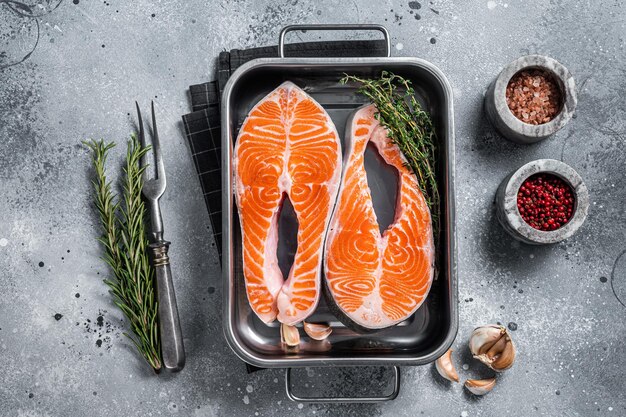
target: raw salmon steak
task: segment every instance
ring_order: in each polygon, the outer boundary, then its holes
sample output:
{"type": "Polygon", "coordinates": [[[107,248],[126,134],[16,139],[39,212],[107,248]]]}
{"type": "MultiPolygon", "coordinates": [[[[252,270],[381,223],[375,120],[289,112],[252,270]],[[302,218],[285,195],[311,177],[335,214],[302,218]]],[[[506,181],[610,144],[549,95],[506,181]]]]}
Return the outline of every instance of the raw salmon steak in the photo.
{"type": "Polygon", "coordinates": [[[239,132],[234,151],[235,192],[243,240],[243,268],[248,300],[253,310],[266,324],[277,318],[280,322],[291,325],[301,322],[313,312],[319,300],[324,239],[336,199],[341,175],[341,151],[338,133],[328,114],[315,100],[291,82],[285,82],[265,97],[250,111],[239,132]],[[288,278],[284,280],[277,260],[278,222],[281,207],[285,198],[289,198],[298,219],[297,248],[288,278]]]}
{"type": "Polygon", "coordinates": [[[434,246],[430,212],[415,175],[407,165],[407,161],[400,150],[387,135],[387,131],[375,118],[376,106],[370,105],[358,109],[348,122],[342,181],[337,204],[331,221],[326,243],[325,272],[326,288],[330,294],[329,303],[337,316],[353,328],[364,331],[389,327],[406,319],[418,309],[425,299],[430,289],[434,272],[434,246]],[[381,234],[374,208],[364,166],[364,153],[369,142],[373,143],[385,162],[398,171],[398,188],[395,215],[392,224],[381,234]]]}

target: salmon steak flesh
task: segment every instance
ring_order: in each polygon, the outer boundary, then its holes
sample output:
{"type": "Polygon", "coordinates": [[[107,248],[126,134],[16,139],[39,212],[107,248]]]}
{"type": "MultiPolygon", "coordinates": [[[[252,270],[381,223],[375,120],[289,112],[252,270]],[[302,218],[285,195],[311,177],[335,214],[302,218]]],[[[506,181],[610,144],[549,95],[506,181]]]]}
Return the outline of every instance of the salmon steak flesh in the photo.
{"type": "Polygon", "coordinates": [[[348,121],[342,180],[337,203],[330,224],[325,246],[325,288],[329,305],[340,320],[356,330],[369,331],[390,327],[410,317],[425,300],[430,289],[434,272],[434,246],[430,212],[416,177],[399,148],[388,136],[387,129],[381,126],[375,115],[376,109],[375,105],[368,105],[357,110],[348,121]],[[392,224],[381,234],[374,208],[364,165],[365,149],[371,141],[384,161],[398,171],[398,187],[395,214],[392,224]]]}
{"type": "Polygon", "coordinates": [[[243,269],[247,295],[251,308],[262,321],[268,324],[277,318],[282,324],[295,325],[312,314],[318,304],[320,293],[324,240],[339,188],[341,173],[341,146],[337,131],[329,116],[320,104],[293,83],[285,82],[266,96],[252,108],[239,131],[234,150],[235,195],[242,233],[243,269]],[[282,205],[287,197],[291,203],[298,221],[297,248],[288,276],[285,280],[279,267],[277,251],[279,237],[278,222],[282,205]]]}

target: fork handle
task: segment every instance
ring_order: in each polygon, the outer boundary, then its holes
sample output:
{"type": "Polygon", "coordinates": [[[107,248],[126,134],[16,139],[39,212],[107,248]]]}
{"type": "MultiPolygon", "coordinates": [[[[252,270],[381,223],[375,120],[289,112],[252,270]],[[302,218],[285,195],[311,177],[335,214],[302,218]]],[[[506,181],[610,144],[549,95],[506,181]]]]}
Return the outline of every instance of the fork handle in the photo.
{"type": "Polygon", "coordinates": [[[165,369],[174,372],[182,370],[185,364],[185,355],[175,293],[172,278],[168,254],[168,249],[171,242],[160,240],[149,245],[153,255],[153,263],[155,270],[157,285],[158,307],[161,341],[162,358],[165,369]]]}

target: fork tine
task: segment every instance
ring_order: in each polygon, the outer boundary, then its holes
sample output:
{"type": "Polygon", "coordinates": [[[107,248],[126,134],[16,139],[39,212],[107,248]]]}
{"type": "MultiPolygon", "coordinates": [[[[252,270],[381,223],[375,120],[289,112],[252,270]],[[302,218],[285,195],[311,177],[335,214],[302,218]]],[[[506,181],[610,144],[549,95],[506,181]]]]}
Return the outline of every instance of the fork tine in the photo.
{"type": "Polygon", "coordinates": [[[157,170],[157,178],[165,183],[166,179],[165,174],[164,164],[161,152],[160,144],[155,116],[154,103],[155,102],[151,101],[152,120],[153,128],[153,150],[156,162],[157,170]]]}
{"type": "MultiPolygon", "coordinates": [[[[139,131],[139,137],[142,148],[147,146],[142,118],[139,106],[137,100],[135,103],[138,117],[139,131]]],[[[146,154],[140,159],[140,166],[143,168],[147,167],[146,154]]],[[[144,180],[148,179],[148,174],[144,171],[144,180]]]]}

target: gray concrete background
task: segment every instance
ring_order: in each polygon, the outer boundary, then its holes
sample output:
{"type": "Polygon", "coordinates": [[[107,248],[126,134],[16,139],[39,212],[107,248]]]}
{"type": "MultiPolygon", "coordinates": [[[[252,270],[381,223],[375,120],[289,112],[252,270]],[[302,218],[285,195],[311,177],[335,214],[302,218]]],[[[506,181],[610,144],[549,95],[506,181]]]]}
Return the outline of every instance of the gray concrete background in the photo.
{"type": "MultiPolygon", "coordinates": [[[[274,415],[503,416],[557,416],[626,415],[625,348],[626,312],[626,210],[625,148],[626,132],[626,6],[619,1],[413,1],[212,1],[61,1],[0,1],[0,235],[0,415],[18,416],[123,415],[270,416],[274,415]],[[187,85],[208,80],[220,50],[274,44],[281,26],[300,22],[372,22],[385,24],[393,35],[393,56],[415,56],[432,61],[444,71],[454,88],[457,144],[460,326],[455,344],[457,365],[463,378],[485,373],[467,354],[466,341],[473,326],[497,321],[511,326],[520,354],[515,366],[499,378],[495,391],[480,399],[465,395],[460,385],[451,386],[436,378],[430,366],[404,369],[400,398],[384,405],[313,405],[292,403],[284,396],[282,371],[270,370],[249,374],[225,344],[220,323],[221,293],[219,265],[200,188],[181,128],[180,115],[189,111],[187,85]],[[170,187],[161,202],[167,237],[174,243],[170,251],[188,357],[186,369],[179,375],[151,375],[122,334],[124,327],[101,279],[109,272],[99,258],[97,221],[90,206],[89,155],[79,142],[92,137],[118,141],[111,168],[122,161],[125,141],[132,129],[133,100],[138,99],[146,109],[150,98],[155,98],[170,187]],[[590,188],[591,206],[588,221],[572,239],[551,247],[530,247],[512,241],[496,222],[492,201],[498,183],[511,169],[540,156],[560,159],[577,169],[590,188]],[[480,107],[485,89],[505,64],[527,53],[543,53],[558,59],[574,74],[579,92],[578,116],[553,138],[537,145],[519,146],[502,140],[486,122],[480,107]]],[[[365,370],[350,378],[340,373],[332,387],[369,384],[365,370]]],[[[313,368],[297,379],[327,377],[327,373],[313,368]]],[[[302,39],[317,39],[311,32],[302,39]]]]}

